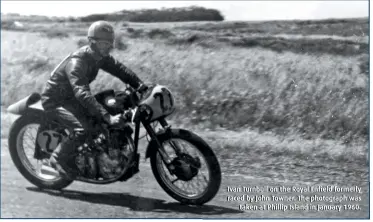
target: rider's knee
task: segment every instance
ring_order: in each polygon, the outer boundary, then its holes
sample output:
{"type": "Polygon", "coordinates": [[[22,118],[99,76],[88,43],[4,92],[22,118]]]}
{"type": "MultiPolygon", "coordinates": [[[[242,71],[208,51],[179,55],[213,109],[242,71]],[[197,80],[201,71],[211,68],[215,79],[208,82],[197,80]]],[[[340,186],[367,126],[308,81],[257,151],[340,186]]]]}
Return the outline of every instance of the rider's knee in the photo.
{"type": "Polygon", "coordinates": [[[86,130],[85,130],[82,128],[75,128],[72,133],[70,139],[78,142],[84,142],[86,138],[87,135],[86,130]]]}

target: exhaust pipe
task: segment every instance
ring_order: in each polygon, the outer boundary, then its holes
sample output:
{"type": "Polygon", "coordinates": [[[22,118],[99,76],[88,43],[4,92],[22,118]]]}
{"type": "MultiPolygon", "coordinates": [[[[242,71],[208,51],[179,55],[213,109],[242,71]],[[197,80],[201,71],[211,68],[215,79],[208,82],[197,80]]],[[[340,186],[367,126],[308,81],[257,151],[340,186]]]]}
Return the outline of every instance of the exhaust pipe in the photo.
{"type": "Polygon", "coordinates": [[[56,177],[60,176],[58,171],[57,171],[53,168],[49,166],[43,164],[41,168],[41,174],[43,174],[43,176],[50,177],[48,176],[56,177]]]}

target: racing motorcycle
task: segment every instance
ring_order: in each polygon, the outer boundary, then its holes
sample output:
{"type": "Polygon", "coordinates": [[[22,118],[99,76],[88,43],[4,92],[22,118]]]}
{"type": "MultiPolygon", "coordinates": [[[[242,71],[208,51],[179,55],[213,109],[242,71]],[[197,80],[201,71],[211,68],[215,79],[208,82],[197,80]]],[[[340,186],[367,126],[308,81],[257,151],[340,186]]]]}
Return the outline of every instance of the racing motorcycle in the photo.
{"type": "Polygon", "coordinates": [[[77,177],[73,180],[62,177],[47,164],[49,157],[60,142],[83,131],[76,129],[67,129],[62,123],[48,115],[42,108],[40,94],[35,92],[8,107],[8,112],[19,115],[19,118],[14,121],[10,129],[8,141],[10,155],[17,169],[29,182],[42,189],[50,189],[61,190],[70,185],[74,180],[94,184],[107,184],[126,181],[136,175],[139,171],[140,156],[139,152],[140,126],[144,127],[148,141],[145,151],[145,160],[149,158],[152,172],[156,180],[166,193],[179,202],[191,205],[201,205],[213,199],[221,186],[221,170],[218,160],[211,147],[200,137],[194,133],[185,129],[174,128],[166,121],[166,117],[172,114],[175,110],[175,102],[172,92],[165,86],[153,83],[146,92],[142,93],[128,86],[122,91],[116,91],[112,89],[102,91],[94,95],[98,102],[112,115],[121,114],[123,119],[122,124],[112,126],[91,118],[97,127],[84,135],[86,139],[83,145],[79,147],[74,155],[76,167],[79,172],[77,177]],[[25,152],[25,146],[31,144],[24,138],[32,133],[26,132],[30,125],[36,125],[37,129],[33,131],[35,135],[31,136],[32,160],[37,162],[36,166],[32,165],[25,152]],[[199,185],[204,185],[196,192],[182,190],[184,186],[190,187],[195,182],[199,185]],[[186,148],[187,144],[195,148],[195,154],[190,154],[186,148]],[[202,174],[204,169],[207,175],[202,174]],[[157,129],[155,124],[160,125],[157,129]],[[198,153],[202,156],[194,155],[198,153]]]}

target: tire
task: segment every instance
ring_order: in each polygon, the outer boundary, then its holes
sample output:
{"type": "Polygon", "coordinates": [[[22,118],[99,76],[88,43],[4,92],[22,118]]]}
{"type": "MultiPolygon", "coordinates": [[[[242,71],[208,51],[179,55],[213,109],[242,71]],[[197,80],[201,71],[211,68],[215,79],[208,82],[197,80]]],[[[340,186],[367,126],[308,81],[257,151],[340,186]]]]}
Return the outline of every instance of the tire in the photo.
{"type": "Polygon", "coordinates": [[[10,129],[8,140],[8,144],[9,152],[13,162],[18,170],[29,182],[38,187],[42,189],[47,189],[60,190],[70,185],[73,181],[61,177],[57,177],[53,180],[43,180],[43,178],[39,177],[35,174],[33,174],[31,169],[24,165],[23,161],[21,160],[20,153],[19,149],[17,149],[17,142],[19,134],[21,134],[23,128],[30,124],[35,124],[42,125],[44,121],[40,117],[33,115],[24,115],[17,119],[12,125],[10,129]]]}
{"type": "Polygon", "coordinates": [[[219,190],[221,183],[221,169],[217,158],[210,146],[201,138],[195,134],[189,131],[181,129],[171,129],[170,133],[163,134],[158,136],[158,138],[162,144],[166,141],[170,139],[180,139],[185,141],[193,145],[203,156],[207,164],[210,175],[210,179],[209,184],[207,188],[203,194],[195,198],[187,197],[173,191],[165,182],[162,178],[160,174],[159,170],[157,166],[157,155],[160,158],[158,150],[150,156],[150,160],[152,171],[157,181],[164,191],[174,199],[184,204],[193,205],[202,205],[209,201],[213,199],[219,190]]]}

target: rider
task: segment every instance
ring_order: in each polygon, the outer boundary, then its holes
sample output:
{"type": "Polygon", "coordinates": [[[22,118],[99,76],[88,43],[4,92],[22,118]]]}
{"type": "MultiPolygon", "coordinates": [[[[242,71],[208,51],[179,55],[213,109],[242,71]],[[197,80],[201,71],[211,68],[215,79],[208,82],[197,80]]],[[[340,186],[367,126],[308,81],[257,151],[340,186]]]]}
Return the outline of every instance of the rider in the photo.
{"type": "Polygon", "coordinates": [[[137,75],[124,65],[113,58],[110,53],[114,45],[114,27],[105,21],[98,21],[91,24],[88,30],[88,45],[82,47],[65,58],[53,71],[50,78],[47,82],[44,90],[42,94],[42,105],[46,112],[56,117],[70,129],[78,129],[74,139],[70,138],[62,142],[55,150],[50,158],[50,165],[58,171],[60,175],[70,178],[76,177],[77,170],[73,161],[74,158],[70,158],[76,148],[84,143],[84,132],[88,131],[92,127],[90,120],[92,116],[99,117],[107,123],[111,125],[118,124],[121,119],[121,114],[112,116],[98,103],[92,94],[89,85],[97,76],[99,69],[106,71],[139,91],[145,91],[148,87],[139,79],[137,75]]]}

